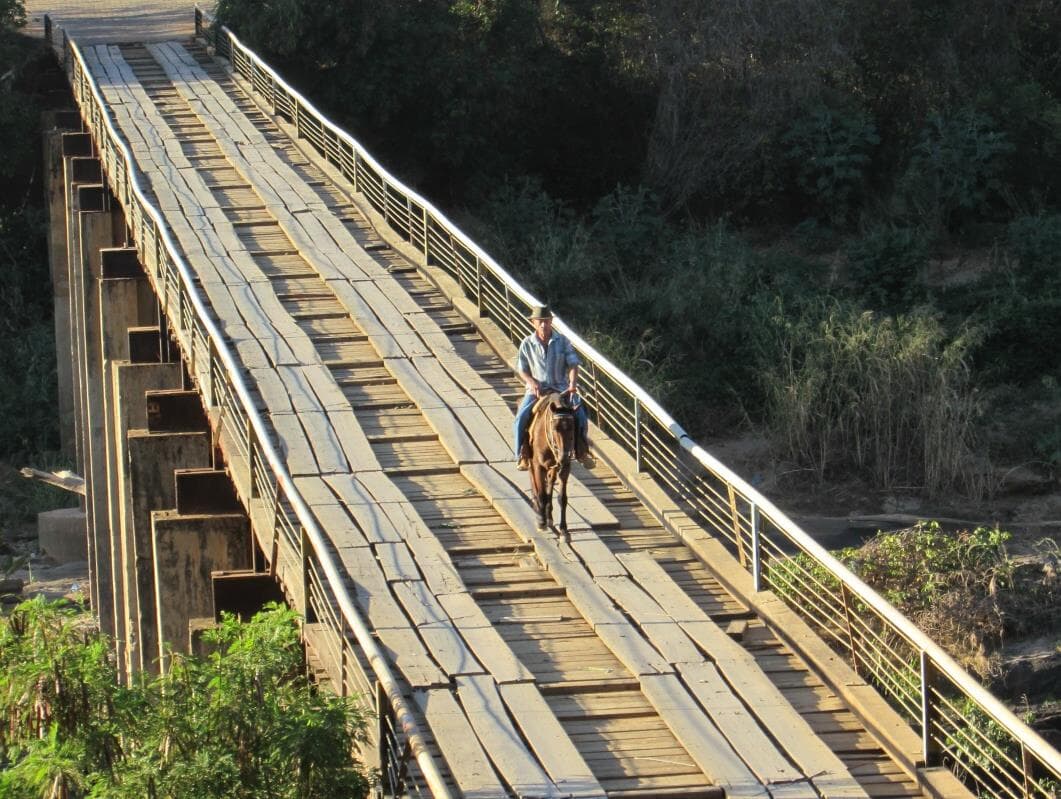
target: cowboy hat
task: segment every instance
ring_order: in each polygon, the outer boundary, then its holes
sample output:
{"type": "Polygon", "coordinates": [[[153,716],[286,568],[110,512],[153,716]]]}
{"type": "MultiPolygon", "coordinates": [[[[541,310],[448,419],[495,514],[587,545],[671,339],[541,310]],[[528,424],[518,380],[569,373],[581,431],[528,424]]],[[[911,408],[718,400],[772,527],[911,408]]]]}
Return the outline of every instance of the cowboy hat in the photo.
{"type": "Polygon", "coordinates": [[[553,316],[551,309],[546,305],[538,305],[532,307],[531,312],[527,318],[531,320],[544,319],[551,319],[553,316]]]}

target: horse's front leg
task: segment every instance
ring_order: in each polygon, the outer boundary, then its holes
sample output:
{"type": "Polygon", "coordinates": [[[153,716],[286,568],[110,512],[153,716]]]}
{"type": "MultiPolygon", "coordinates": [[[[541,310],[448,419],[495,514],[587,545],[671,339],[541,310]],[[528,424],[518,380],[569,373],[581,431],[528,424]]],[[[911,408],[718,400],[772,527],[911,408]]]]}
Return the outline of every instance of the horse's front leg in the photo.
{"type": "Polygon", "coordinates": [[[568,531],[566,521],[567,499],[567,482],[569,471],[569,464],[565,464],[561,472],[559,480],[560,484],[559,498],[560,512],[560,529],[562,533],[566,535],[568,531]]]}
{"type": "Polygon", "coordinates": [[[545,496],[546,488],[546,477],[536,465],[532,465],[530,472],[533,501],[534,509],[537,516],[537,526],[539,530],[543,530],[547,529],[546,513],[547,511],[547,501],[545,496]]]}

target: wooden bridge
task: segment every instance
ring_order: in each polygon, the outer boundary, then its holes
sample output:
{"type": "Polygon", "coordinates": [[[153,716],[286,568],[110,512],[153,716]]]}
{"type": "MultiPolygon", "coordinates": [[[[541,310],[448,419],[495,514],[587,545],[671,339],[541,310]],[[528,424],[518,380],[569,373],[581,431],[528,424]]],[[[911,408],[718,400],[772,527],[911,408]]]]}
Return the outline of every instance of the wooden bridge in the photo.
{"type": "MultiPolygon", "coordinates": [[[[515,470],[510,443],[512,409],[521,389],[510,364],[532,298],[434,216],[435,210],[397,184],[232,38],[62,47],[83,121],[63,137],[54,202],[69,211],[56,239],[68,255],[74,419],[85,476],[94,605],[127,674],[163,667],[166,652],[194,646],[196,629],[223,607],[241,608],[276,592],[305,614],[304,637],[315,677],[339,693],[357,693],[378,715],[364,756],[382,771],[381,792],[390,795],[572,797],[754,796],[793,799],[972,795],[947,769],[957,721],[944,709],[952,663],[924,642],[930,666],[914,704],[925,711],[924,735],[903,720],[903,687],[882,698],[876,661],[906,657],[866,604],[850,600],[863,586],[842,570],[827,592],[842,598],[841,621],[827,622],[785,604],[813,606],[796,574],[795,547],[766,537],[781,514],[720,471],[683,483],[666,479],[665,458],[691,475],[688,437],[665,441],[666,422],[636,390],[630,417],[619,414],[621,379],[582,341],[598,466],[571,473],[570,540],[536,529],[524,476],[515,470]],[[832,635],[862,650],[849,664],[825,643],[832,635]],[[244,75],[212,57],[216,45],[244,75]]],[[[1047,796],[1036,780],[1056,772],[1055,752],[1018,725],[1029,742],[1019,776],[1025,796],[1047,796]]]]}

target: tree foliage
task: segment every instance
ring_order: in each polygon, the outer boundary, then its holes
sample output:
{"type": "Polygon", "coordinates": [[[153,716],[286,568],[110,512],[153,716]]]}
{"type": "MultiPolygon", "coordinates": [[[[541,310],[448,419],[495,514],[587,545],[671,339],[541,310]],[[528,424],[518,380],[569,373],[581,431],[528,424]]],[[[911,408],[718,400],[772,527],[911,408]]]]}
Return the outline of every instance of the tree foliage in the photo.
{"type": "Polygon", "coordinates": [[[364,735],[365,721],[350,699],[324,695],[307,683],[295,613],[274,605],[243,624],[229,614],[203,638],[213,652],[204,658],[173,656],[168,674],[126,686],[118,684],[109,641],[86,627],[70,609],[38,599],[21,603],[0,626],[0,767],[0,795],[17,799],[42,796],[120,799],[214,797],[218,799],[297,799],[367,795],[369,783],[363,770],[352,758],[353,747],[364,735]]]}

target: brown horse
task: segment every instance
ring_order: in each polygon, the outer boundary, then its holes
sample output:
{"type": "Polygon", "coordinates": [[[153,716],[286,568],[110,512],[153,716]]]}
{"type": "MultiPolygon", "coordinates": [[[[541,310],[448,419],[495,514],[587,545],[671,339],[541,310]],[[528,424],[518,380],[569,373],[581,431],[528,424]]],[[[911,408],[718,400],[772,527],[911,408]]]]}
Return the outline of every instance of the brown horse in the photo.
{"type": "Polygon", "coordinates": [[[577,424],[574,410],[567,395],[552,392],[539,399],[535,405],[533,418],[528,431],[531,453],[530,477],[535,509],[538,515],[538,528],[543,531],[553,524],[552,499],[554,487],[559,479],[560,531],[566,534],[567,483],[571,462],[574,457],[577,437],[577,424]]]}

